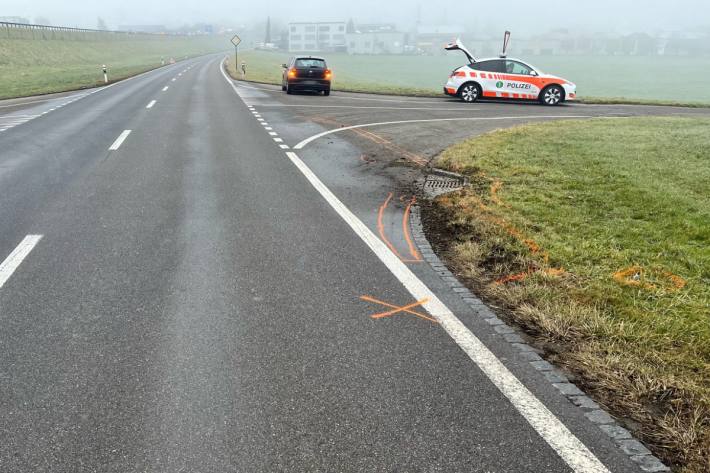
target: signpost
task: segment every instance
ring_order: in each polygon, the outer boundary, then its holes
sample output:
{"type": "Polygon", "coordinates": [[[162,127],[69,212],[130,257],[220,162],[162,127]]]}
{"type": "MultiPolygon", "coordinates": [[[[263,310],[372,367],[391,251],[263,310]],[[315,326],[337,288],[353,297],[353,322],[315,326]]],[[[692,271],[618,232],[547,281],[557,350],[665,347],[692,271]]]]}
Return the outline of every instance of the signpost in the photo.
{"type": "Polygon", "coordinates": [[[238,35],[234,35],[232,39],[231,40],[232,43],[235,47],[235,72],[238,68],[238,47],[241,42],[243,41],[241,39],[238,35]]]}

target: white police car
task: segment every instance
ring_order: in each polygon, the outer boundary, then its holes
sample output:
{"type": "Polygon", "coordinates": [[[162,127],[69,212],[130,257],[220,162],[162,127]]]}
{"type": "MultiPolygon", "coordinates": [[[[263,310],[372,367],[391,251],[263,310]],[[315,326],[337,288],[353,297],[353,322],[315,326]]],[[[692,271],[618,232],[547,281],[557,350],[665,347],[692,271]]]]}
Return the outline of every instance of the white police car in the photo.
{"type": "Polygon", "coordinates": [[[455,96],[466,102],[472,103],[481,98],[515,100],[536,100],[546,105],[554,106],[577,97],[576,85],[562,78],[547,74],[518,59],[509,58],[505,56],[510,33],[506,32],[503,53],[499,58],[476,60],[459,40],[446,46],[446,50],[458,50],[464,53],[468,60],[468,64],[458,68],[452,72],[444,89],[445,93],[450,96],[455,96]]]}

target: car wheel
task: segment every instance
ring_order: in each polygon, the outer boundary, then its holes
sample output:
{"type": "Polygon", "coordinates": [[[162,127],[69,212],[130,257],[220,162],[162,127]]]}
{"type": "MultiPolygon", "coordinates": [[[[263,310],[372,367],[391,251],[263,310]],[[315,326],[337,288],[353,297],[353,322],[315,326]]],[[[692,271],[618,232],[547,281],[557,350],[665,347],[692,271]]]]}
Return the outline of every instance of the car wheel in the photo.
{"type": "Polygon", "coordinates": [[[552,85],[543,90],[541,97],[541,102],[545,105],[552,106],[556,106],[564,101],[564,90],[560,86],[556,85],[552,85]]]}
{"type": "Polygon", "coordinates": [[[468,103],[472,103],[477,101],[481,94],[481,89],[479,85],[474,83],[467,83],[462,86],[459,90],[458,94],[461,100],[468,103]]]}
{"type": "Polygon", "coordinates": [[[285,86],[282,82],[282,88],[281,86],[282,91],[286,91],[286,84],[285,86]]]}
{"type": "Polygon", "coordinates": [[[324,95],[325,96],[329,96],[330,94],[330,89],[326,89],[323,91],[324,95]]]}
{"type": "Polygon", "coordinates": [[[288,95],[291,95],[293,93],[291,88],[287,83],[286,86],[285,90],[288,95]]]}

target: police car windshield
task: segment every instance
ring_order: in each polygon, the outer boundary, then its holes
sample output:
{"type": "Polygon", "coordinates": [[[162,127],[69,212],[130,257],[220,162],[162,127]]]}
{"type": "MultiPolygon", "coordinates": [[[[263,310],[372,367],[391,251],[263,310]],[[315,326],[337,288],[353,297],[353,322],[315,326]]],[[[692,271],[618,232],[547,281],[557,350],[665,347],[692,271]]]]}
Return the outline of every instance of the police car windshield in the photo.
{"type": "Polygon", "coordinates": [[[295,66],[299,68],[326,68],[325,61],[321,59],[305,58],[296,59],[295,66]]]}

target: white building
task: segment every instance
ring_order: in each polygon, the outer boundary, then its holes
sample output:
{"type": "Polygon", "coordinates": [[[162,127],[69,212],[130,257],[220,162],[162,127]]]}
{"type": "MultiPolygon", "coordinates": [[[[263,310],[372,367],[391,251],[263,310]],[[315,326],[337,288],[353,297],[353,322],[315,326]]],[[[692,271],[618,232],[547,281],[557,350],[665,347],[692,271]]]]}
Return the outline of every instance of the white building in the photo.
{"type": "Polygon", "coordinates": [[[325,52],[346,51],[346,22],[299,22],[299,23],[289,23],[289,52],[325,52]]]}
{"type": "Polygon", "coordinates": [[[349,54],[403,54],[405,49],[406,41],[406,34],[397,31],[395,25],[389,24],[373,24],[369,25],[358,25],[355,32],[346,34],[347,42],[347,50],[349,54]]]}

